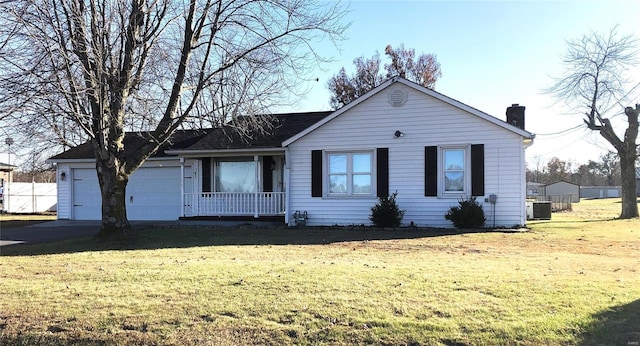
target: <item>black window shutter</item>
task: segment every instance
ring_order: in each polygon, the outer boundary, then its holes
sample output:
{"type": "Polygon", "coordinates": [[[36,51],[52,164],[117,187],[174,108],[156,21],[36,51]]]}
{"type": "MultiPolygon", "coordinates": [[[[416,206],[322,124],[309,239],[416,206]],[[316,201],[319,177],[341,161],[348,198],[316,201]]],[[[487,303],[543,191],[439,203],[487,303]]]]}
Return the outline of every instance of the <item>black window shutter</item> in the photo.
{"type": "Polygon", "coordinates": [[[322,166],[322,161],[323,155],[322,150],[312,150],[311,161],[311,197],[322,197],[322,189],[323,191],[322,182],[323,175],[322,166]]]}
{"type": "Polygon", "coordinates": [[[263,156],[262,167],[263,173],[262,178],[263,176],[263,192],[273,192],[273,173],[272,166],[274,161],[272,156],[263,156]]]}
{"type": "Polygon", "coordinates": [[[382,198],[383,197],[389,197],[389,185],[388,178],[389,180],[388,159],[388,148],[377,148],[376,174],[377,178],[377,196],[382,198]]]}
{"type": "Polygon", "coordinates": [[[477,144],[475,145],[471,145],[471,191],[472,196],[485,196],[484,179],[484,144],[477,144]]]}
{"type": "Polygon", "coordinates": [[[209,157],[204,157],[201,159],[202,163],[202,191],[203,193],[208,192],[212,192],[212,185],[211,158],[209,157]]]}
{"type": "Polygon", "coordinates": [[[426,146],[425,149],[425,196],[437,196],[437,146],[426,146]]]}

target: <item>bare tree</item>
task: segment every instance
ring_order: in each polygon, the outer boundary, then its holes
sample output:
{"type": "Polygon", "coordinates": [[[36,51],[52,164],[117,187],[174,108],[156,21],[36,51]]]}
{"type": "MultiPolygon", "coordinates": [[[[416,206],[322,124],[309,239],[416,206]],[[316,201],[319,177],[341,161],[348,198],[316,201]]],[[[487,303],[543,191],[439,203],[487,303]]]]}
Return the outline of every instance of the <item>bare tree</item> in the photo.
{"type": "Polygon", "coordinates": [[[579,39],[568,42],[568,50],[563,60],[566,67],[566,72],[549,91],[572,107],[585,110],[584,124],[591,130],[596,131],[614,147],[620,160],[622,188],[622,210],[619,218],[631,218],[638,217],[638,208],[636,194],[635,165],[638,156],[636,140],[638,135],[638,116],[640,112],[640,104],[636,104],[635,108],[622,106],[622,102],[628,102],[626,99],[639,84],[629,88],[630,82],[628,74],[629,68],[637,63],[638,49],[638,40],[630,36],[619,37],[614,27],[606,36],[594,32],[579,39]],[[626,117],[626,128],[622,136],[618,135],[612,121],[613,117],[624,114],[626,117]],[[623,110],[619,112],[612,112],[615,108],[623,110]]]}
{"type": "Polygon", "coordinates": [[[331,93],[330,105],[334,110],[344,106],[381,84],[384,80],[395,76],[399,76],[407,79],[429,88],[433,89],[437,80],[441,75],[440,65],[437,61],[436,56],[432,54],[421,54],[416,58],[414,49],[406,49],[402,43],[395,51],[390,44],[385,47],[385,55],[392,61],[384,66],[386,75],[380,74],[380,57],[377,52],[370,60],[360,56],[353,61],[356,71],[353,75],[349,76],[343,68],[329,80],[327,86],[331,93]]]}
{"type": "Polygon", "coordinates": [[[45,162],[45,156],[47,152],[36,149],[32,149],[22,156],[25,158],[21,166],[14,172],[13,179],[14,182],[27,182],[50,183],[56,182],[56,171],[52,164],[45,162]]]}
{"type": "Polygon", "coordinates": [[[58,133],[62,143],[72,145],[65,131],[78,131],[79,140],[88,139],[93,145],[102,199],[102,226],[98,237],[126,237],[131,229],[126,214],[125,192],[129,176],[181,127],[187,124],[195,126],[228,122],[237,116],[266,113],[269,106],[283,101],[279,96],[292,93],[310,65],[323,60],[313,48],[314,41],[341,39],[345,26],[339,23],[345,11],[340,4],[309,0],[125,0],[17,0],[2,3],[0,36],[10,39],[0,57],[0,68],[4,71],[0,81],[0,104],[3,109],[11,109],[14,120],[19,117],[41,124],[58,133]],[[140,147],[125,148],[125,130],[139,130],[140,147]]]}
{"type": "Polygon", "coordinates": [[[385,69],[387,72],[387,79],[397,75],[415,82],[428,88],[433,89],[438,78],[442,76],[439,63],[438,63],[435,55],[431,54],[422,54],[415,59],[415,49],[406,49],[402,43],[399,48],[394,50],[390,44],[385,49],[385,53],[391,60],[391,64],[385,64],[385,69]]]}
{"type": "Polygon", "coordinates": [[[370,60],[365,60],[364,57],[358,57],[353,62],[356,68],[356,73],[352,76],[348,76],[342,67],[338,74],[332,77],[327,86],[331,92],[330,104],[333,109],[337,109],[351,102],[377,86],[384,81],[384,77],[379,73],[380,67],[380,62],[379,55],[375,54],[370,60]]]}

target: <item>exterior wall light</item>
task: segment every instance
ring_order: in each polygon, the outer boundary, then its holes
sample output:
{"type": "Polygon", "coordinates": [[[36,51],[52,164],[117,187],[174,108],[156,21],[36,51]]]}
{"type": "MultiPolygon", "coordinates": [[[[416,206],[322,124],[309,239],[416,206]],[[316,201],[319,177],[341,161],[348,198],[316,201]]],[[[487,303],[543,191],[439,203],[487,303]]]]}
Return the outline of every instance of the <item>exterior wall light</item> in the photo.
{"type": "Polygon", "coordinates": [[[396,130],[394,134],[395,138],[399,138],[404,136],[404,133],[398,130],[396,130]]]}
{"type": "Polygon", "coordinates": [[[60,175],[60,179],[61,181],[65,181],[66,179],[66,171],[61,171],[60,175]]]}

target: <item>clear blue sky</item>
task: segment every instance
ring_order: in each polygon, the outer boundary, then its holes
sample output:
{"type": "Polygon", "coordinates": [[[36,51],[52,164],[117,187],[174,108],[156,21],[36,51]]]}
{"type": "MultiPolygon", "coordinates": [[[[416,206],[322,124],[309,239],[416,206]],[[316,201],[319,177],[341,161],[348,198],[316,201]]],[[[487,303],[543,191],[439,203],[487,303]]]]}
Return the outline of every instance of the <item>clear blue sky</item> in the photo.
{"type": "MultiPolygon", "coordinates": [[[[526,150],[529,166],[544,164],[554,156],[579,164],[598,159],[603,151],[613,148],[599,136],[583,127],[556,135],[547,135],[575,127],[582,123],[582,110],[568,110],[542,91],[553,84],[553,77],[562,74],[561,56],[566,50],[566,40],[578,38],[592,31],[605,33],[618,24],[618,34],[640,36],[640,0],[528,1],[380,1],[352,0],[349,5],[350,11],[344,20],[352,24],[346,33],[347,41],[341,42],[339,51],[328,42],[320,42],[316,48],[336,61],[310,73],[310,77],[319,78],[319,82],[307,83],[310,89],[305,98],[285,111],[312,111],[329,109],[329,93],[325,84],[342,66],[346,67],[349,73],[353,71],[353,59],[360,56],[370,57],[378,50],[384,62],[383,50],[388,43],[394,46],[404,43],[405,47],[415,49],[417,53],[431,53],[437,56],[443,75],[436,85],[437,91],[501,119],[505,119],[505,109],[514,102],[526,106],[526,128],[537,135],[533,146],[526,150]]],[[[629,105],[640,103],[640,87],[638,89],[629,105]]],[[[640,82],[640,67],[631,76],[635,84],[640,82]]],[[[0,162],[6,161],[6,153],[0,153],[0,162]]]]}
{"type": "MultiPolygon", "coordinates": [[[[431,53],[437,56],[443,75],[434,87],[437,91],[504,120],[506,108],[514,102],[526,106],[526,129],[537,134],[534,145],[526,150],[529,166],[544,164],[554,156],[579,164],[591,160],[597,160],[602,152],[613,148],[596,134],[582,128],[557,135],[547,135],[571,128],[582,123],[581,110],[568,110],[552,96],[543,93],[563,71],[561,57],[566,50],[566,40],[578,38],[592,31],[605,33],[618,24],[618,34],[640,36],[640,1],[405,1],[373,1],[355,0],[350,3],[350,11],[345,20],[352,23],[346,34],[347,40],[341,43],[339,51],[327,44],[322,44],[321,49],[337,60],[315,71],[320,82],[308,84],[312,89],[303,100],[290,109],[298,111],[324,110],[329,108],[329,94],[325,83],[343,66],[353,73],[353,59],[360,56],[370,57],[378,50],[384,62],[384,47],[388,44],[396,46],[403,42],[406,48],[414,48],[417,53],[431,53]]],[[[631,77],[636,83],[640,82],[640,69],[636,69],[631,77]]],[[[640,103],[640,92],[636,92],[629,105],[640,103]]]]}

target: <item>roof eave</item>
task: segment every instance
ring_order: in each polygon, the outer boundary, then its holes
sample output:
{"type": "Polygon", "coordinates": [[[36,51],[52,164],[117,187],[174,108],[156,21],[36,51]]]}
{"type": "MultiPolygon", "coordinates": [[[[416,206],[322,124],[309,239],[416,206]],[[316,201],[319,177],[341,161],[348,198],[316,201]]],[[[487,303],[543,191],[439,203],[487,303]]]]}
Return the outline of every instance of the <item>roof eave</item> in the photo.
{"type": "Polygon", "coordinates": [[[95,158],[83,158],[63,159],[58,159],[50,158],[46,160],[45,159],[45,163],[51,164],[68,163],[90,163],[95,162],[95,158]]]}
{"type": "MultiPolygon", "coordinates": [[[[52,158],[45,160],[45,163],[52,164],[56,164],[65,163],[63,164],[72,163],[93,163],[95,162],[95,158],[84,158],[62,159],[50,159],[52,158]]],[[[170,160],[174,160],[178,158],[175,156],[162,156],[158,157],[150,157],[144,161],[155,161],[170,160]]]]}
{"type": "Polygon", "coordinates": [[[175,155],[185,157],[200,157],[208,155],[222,155],[249,154],[253,154],[258,153],[262,154],[267,153],[281,153],[285,151],[285,148],[279,147],[266,147],[262,148],[253,148],[231,149],[218,149],[196,150],[169,150],[164,153],[171,155],[175,155]]]}

